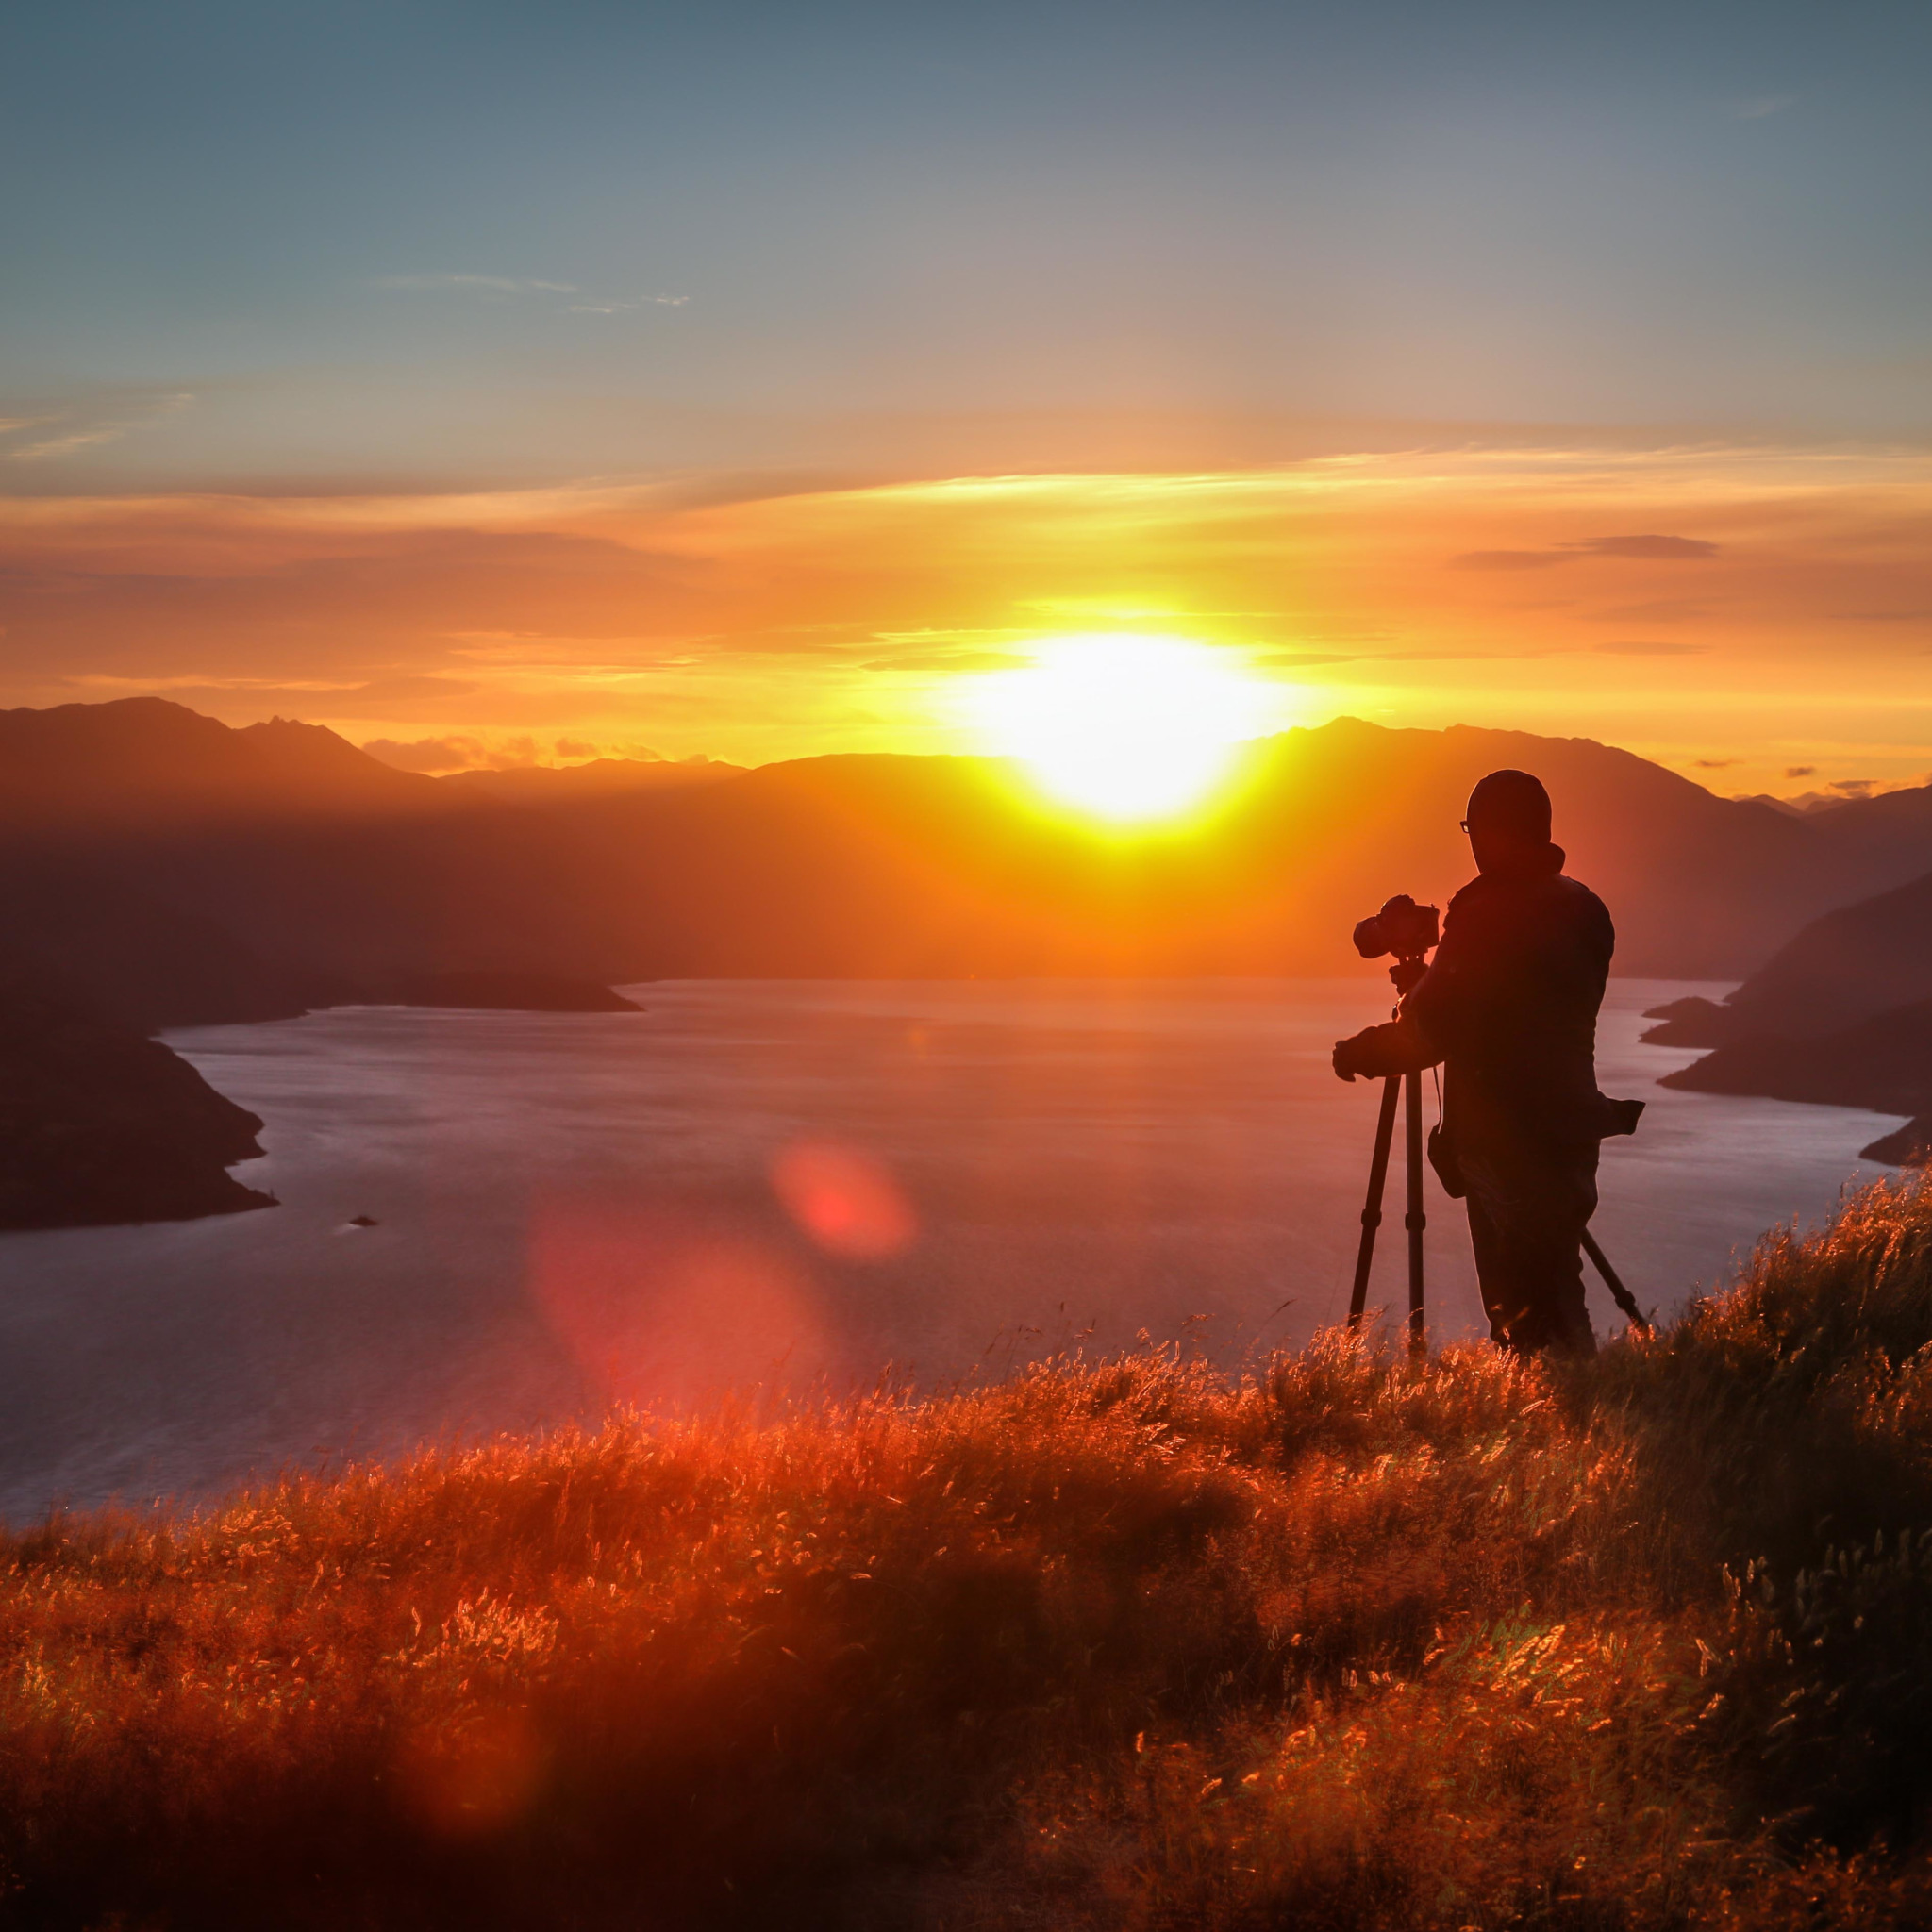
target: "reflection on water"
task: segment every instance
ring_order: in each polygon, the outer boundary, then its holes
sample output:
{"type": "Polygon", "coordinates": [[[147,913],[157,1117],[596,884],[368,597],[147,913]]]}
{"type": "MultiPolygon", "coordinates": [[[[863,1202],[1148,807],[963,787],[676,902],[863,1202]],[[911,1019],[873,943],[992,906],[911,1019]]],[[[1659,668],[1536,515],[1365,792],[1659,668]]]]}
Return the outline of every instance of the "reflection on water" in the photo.
{"type": "MultiPolygon", "coordinates": [[[[889,1362],[928,1383],[1005,1367],[1086,1335],[1091,1348],[1186,1334],[1220,1354],[1298,1339],[1344,1313],[1376,1094],[1328,1074],[1328,1042],[1383,1015],[1386,993],[1357,982],[674,983],[633,989],[642,1014],[544,1015],[356,1009],[171,1037],[220,1090],[264,1115],[270,1157],[239,1172],[281,1196],[279,1209],[181,1225],[0,1236],[0,1510],[16,1522],[53,1499],[208,1493],[259,1471],[596,1412],[613,1400],[662,1406],[752,1383],[873,1380],[889,1362]]],[[[1602,1084],[1651,1103],[1639,1137],[1607,1144],[1598,1234],[1642,1302],[1669,1309],[1774,1221],[1824,1212],[1884,1118],[1853,1111],[1658,1091],[1654,1079],[1692,1056],[1637,1044],[1641,1008],[1696,988],[1615,982],[1603,1026],[1602,1084]]],[[[1429,1179],[1431,1325],[1438,1338],[1480,1327],[1460,1214],[1429,1179]]],[[[1386,1224],[1375,1294],[1403,1297],[1399,1213],[1386,1224]]],[[[1617,1317],[1592,1283],[1600,1331],[1617,1317]]]]}

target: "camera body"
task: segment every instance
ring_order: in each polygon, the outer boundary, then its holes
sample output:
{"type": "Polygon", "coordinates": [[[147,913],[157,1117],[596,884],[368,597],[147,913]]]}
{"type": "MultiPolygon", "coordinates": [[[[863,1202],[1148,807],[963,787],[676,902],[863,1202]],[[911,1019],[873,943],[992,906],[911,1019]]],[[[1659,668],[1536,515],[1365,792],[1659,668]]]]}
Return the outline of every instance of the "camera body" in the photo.
{"type": "Polygon", "coordinates": [[[1398,894],[1386,901],[1378,913],[1357,924],[1352,941],[1364,959],[1391,954],[1399,960],[1416,960],[1440,942],[1440,909],[1432,905],[1419,905],[1407,894],[1398,894]]]}

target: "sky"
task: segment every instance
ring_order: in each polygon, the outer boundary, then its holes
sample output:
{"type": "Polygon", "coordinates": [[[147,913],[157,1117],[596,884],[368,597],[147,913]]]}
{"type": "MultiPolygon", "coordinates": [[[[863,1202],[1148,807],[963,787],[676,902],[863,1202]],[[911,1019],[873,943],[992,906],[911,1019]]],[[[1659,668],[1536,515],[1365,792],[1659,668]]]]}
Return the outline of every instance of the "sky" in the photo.
{"type": "Polygon", "coordinates": [[[1919,4],[1496,5],[746,5],[13,3],[0,94],[0,703],[42,705],[157,691],[237,723],[274,713],[312,718],[416,767],[647,751],[758,760],[839,749],[974,749],[970,684],[1071,631],[1185,635],[1230,654],[1267,689],[1257,728],[1357,714],[1403,724],[1500,724],[1625,743],[1727,792],[1904,782],[1932,764],[1932,9],[1919,4]]]}

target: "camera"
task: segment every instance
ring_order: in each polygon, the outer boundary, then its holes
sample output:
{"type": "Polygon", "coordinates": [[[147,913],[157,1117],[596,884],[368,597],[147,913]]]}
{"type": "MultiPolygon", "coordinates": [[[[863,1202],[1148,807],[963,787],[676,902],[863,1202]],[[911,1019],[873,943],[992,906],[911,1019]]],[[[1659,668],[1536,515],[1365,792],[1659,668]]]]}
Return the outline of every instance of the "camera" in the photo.
{"type": "Polygon", "coordinates": [[[1408,894],[1398,894],[1386,901],[1378,913],[1358,923],[1353,930],[1353,943],[1364,959],[1391,954],[1401,960],[1416,959],[1438,944],[1440,938],[1439,908],[1433,905],[1418,906],[1408,894]]]}

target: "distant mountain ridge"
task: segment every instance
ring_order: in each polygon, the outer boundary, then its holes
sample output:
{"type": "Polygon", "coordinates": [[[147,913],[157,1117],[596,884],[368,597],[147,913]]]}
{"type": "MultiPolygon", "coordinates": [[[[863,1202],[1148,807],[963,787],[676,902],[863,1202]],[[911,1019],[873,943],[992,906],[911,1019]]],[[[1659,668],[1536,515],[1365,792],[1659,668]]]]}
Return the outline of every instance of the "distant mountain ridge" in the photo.
{"type": "Polygon", "coordinates": [[[1503,764],[1536,770],[1551,788],[1573,872],[1605,895],[1619,926],[1619,972],[1733,978],[1754,971],[1819,913],[1932,874],[1932,791],[1894,793],[1800,818],[1758,803],[1727,800],[1629,753],[1588,741],[1485,730],[1396,731],[1349,719],[1254,743],[1223,799],[1197,819],[1134,834],[1066,817],[999,759],[863,755],[808,758],[679,784],[540,778],[541,806],[490,787],[392,771],[324,728],[279,720],[235,730],[158,698],[0,713],[0,885],[16,908],[0,958],[66,976],[108,1010],[142,1026],[271,1016],[446,973],[546,975],[606,985],[661,976],[942,976],[1035,974],[1330,974],[1360,971],[1346,939],[1354,921],[1396,890],[1443,901],[1471,872],[1457,821],[1475,777],[1503,764]]]}
{"type": "MultiPolygon", "coordinates": [[[[1910,1125],[1866,1147],[1866,1158],[1921,1162],[1932,1154],[1932,875],[1823,914],[1801,930],[1723,1002],[1685,1001],[1656,1011],[1663,1023],[1643,1037],[1657,1043],[1710,1048],[1701,1059],[1665,1077],[1663,1084],[1689,1090],[1845,1106],[1912,1116],[1910,1125]]],[[[1922,807],[1909,801],[1900,809],[1915,824],[1922,807]]]]}
{"type": "Polygon", "coordinates": [[[679,760],[599,758],[570,766],[532,765],[447,773],[436,781],[459,793],[487,795],[513,803],[543,804],[685,785],[710,783],[742,774],[747,768],[703,757],[679,760]]]}

